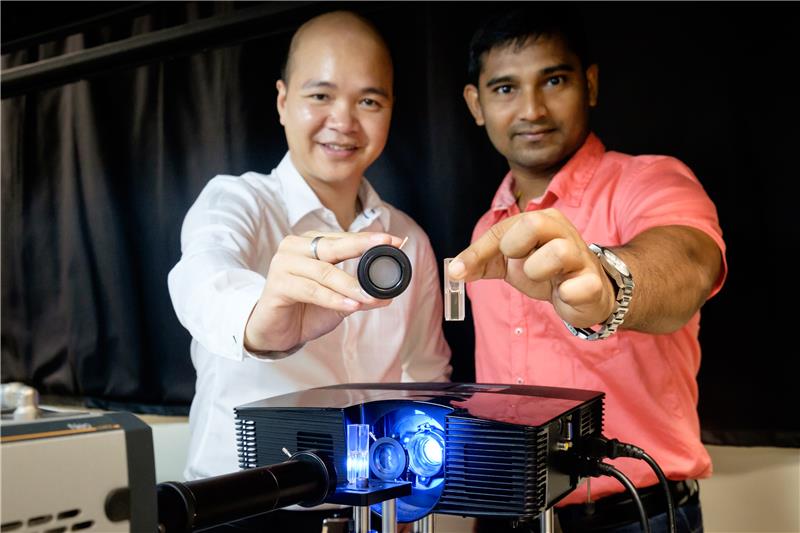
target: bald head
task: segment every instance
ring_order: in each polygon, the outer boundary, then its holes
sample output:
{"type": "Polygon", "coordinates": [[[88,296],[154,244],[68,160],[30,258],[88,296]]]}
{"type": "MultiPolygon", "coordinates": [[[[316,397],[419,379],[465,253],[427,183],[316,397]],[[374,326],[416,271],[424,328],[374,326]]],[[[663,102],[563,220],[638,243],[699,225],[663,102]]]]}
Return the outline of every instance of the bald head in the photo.
{"type": "Polygon", "coordinates": [[[276,82],[277,95],[276,104],[293,163],[302,176],[318,194],[330,194],[331,198],[352,197],[352,204],[347,207],[351,211],[364,172],[379,156],[387,141],[393,106],[393,68],[386,44],[373,26],[362,18],[350,12],[332,12],[312,19],[301,27],[293,36],[284,77],[276,82]]]}
{"type": "Polygon", "coordinates": [[[391,57],[385,41],[372,23],[359,15],[346,11],[336,11],[317,16],[304,23],[293,35],[281,77],[288,86],[293,70],[294,62],[298,56],[320,48],[350,44],[355,48],[370,52],[365,59],[375,61],[377,67],[392,67],[391,57]]]}

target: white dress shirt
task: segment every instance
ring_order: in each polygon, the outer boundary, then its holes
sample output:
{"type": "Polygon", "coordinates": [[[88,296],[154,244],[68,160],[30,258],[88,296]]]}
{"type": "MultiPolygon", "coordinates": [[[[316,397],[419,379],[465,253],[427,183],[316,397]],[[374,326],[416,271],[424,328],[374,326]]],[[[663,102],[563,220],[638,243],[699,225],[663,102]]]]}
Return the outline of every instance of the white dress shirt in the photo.
{"type": "MultiPolygon", "coordinates": [[[[179,320],[192,335],[191,356],[197,373],[196,390],[190,413],[190,446],[185,474],[187,480],[238,471],[233,407],[280,394],[316,387],[353,382],[446,381],[450,374],[450,351],[442,332],[442,301],[436,260],[426,234],[409,216],[382,201],[365,178],[358,192],[363,209],[346,231],[383,231],[408,240],[403,248],[412,263],[412,279],[408,289],[385,308],[353,313],[331,332],[307,343],[290,357],[268,361],[249,354],[243,347],[244,331],[249,316],[262,291],[270,262],[282,238],[311,230],[342,232],[333,212],[325,208],[292,163],[288,153],[270,175],[248,172],[239,177],[223,175],[211,179],[187,214],[181,231],[182,257],[167,277],[170,295],[179,320]]],[[[342,269],[355,276],[358,258],[340,263],[342,269]]]]}

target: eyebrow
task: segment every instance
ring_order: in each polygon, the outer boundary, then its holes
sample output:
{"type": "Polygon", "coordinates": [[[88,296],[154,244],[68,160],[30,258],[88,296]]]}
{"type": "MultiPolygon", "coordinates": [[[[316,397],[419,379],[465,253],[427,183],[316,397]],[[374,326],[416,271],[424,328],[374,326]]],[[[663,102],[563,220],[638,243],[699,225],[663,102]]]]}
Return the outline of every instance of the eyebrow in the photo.
{"type": "MultiPolygon", "coordinates": [[[[557,65],[545,68],[539,71],[539,75],[546,76],[558,72],[568,71],[573,72],[575,71],[575,67],[567,63],[563,63],[557,65]]],[[[486,81],[485,86],[490,87],[494,85],[513,82],[517,80],[517,76],[505,75],[494,77],[486,81]]]]}
{"type": "Polygon", "coordinates": [[[485,82],[486,87],[488,87],[499,84],[504,83],[509,83],[515,81],[516,77],[508,75],[500,76],[491,78],[485,82]]]}
{"type": "Polygon", "coordinates": [[[333,83],[320,80],[311,79],[305,82],[301,87],[302,89],[319,88],[326,88],[335,89],[338,87],[333,83]]]}
{"type": "MultiPolygon", "coordinates": [[[[303,89],[326,88],[335,90],[339,87],[335,84],[327,81],[311,79],[305,82],[301,87],[303,89]]],[[[381,96],[388,99],[389,97],[388,91],[377,87],[367,87],[361,90],[361,94],[373,94],[381,96]]]]}
{"type": "Polygon", "coordinates": [[[383,89],[375,87],[368,87],[362,90],[362,94],[373,94],[381,96],[389,100],[389,95],[387,91],[383,89]]]}
{"type": "Polygon", "coordinates": [[[566,63],[561,64],[546,68],[541,70],[540,73],[544,75],[551,74],[555,72],[566,71],[573,72],[576,70],[574,66],[570,64],[566,63]]]}

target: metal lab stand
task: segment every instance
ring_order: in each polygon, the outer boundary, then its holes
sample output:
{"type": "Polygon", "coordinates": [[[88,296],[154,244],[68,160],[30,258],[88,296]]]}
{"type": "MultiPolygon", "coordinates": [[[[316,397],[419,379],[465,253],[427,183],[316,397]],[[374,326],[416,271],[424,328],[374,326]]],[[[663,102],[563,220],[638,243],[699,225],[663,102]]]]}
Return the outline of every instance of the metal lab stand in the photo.
{"type": "Polygon", "coordinates": [[[382,533],[396,533],[397,527],[396,504],[396,499],[392,499],[382,502],[382,533]]]}
{"type": "Polygon", "coordinates": [[[430,514],[413,523],[412,533],[434,533],[434,514],[430,514]]]}

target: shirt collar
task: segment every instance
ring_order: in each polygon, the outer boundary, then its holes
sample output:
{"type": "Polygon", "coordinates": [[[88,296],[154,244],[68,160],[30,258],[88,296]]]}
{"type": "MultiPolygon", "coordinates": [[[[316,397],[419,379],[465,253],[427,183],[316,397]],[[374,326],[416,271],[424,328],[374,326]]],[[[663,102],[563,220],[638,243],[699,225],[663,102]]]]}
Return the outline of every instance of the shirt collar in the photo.
{"type": "MultiPolygon", "coordinates": [[[[595,172],[605,152],[605,148],[600,139],[591,132],[582,146],[555,175],[550,182],[542,198],[542,202],[551,194],[561,199],[571,206],[576,206],[580,205],[585,189],[595,172]]],[[[513,187],[514,179],[512,173],[509,171],[497,191],[492,203],[492,211],[496,212],[509,210],[516,202],[513,187]]]]}
{"type": "MultiPolygon", "coordinates": [[[[292,227],[309,214],[316,213],[320,214],[327,209],[321,202],[313,190],[295,167],[288,151],[275,170],[281,185],[289,223],[292,227]]],[[[358,193],[363,209],[354,222],[354,230],[368,226],[373,220],[377,218],[385,231],[388,231],[390,215],[387,207],[366,178],[362,178],[358,193]]]]}
{"type": "MultiPolygon", "coordinates": [[[[366,178],[363,178],[359,189],[358,195],[362,206],[362,213],[359,214],[354,222],[354,226],[362,222],[364,228],[370,225],[373,220],[377,218],[385,231],[389,231],[390,215],[388,207],[383,201],[366,178]]],[[[353,229],[360,229],[357,226],[353,229]]]]}

